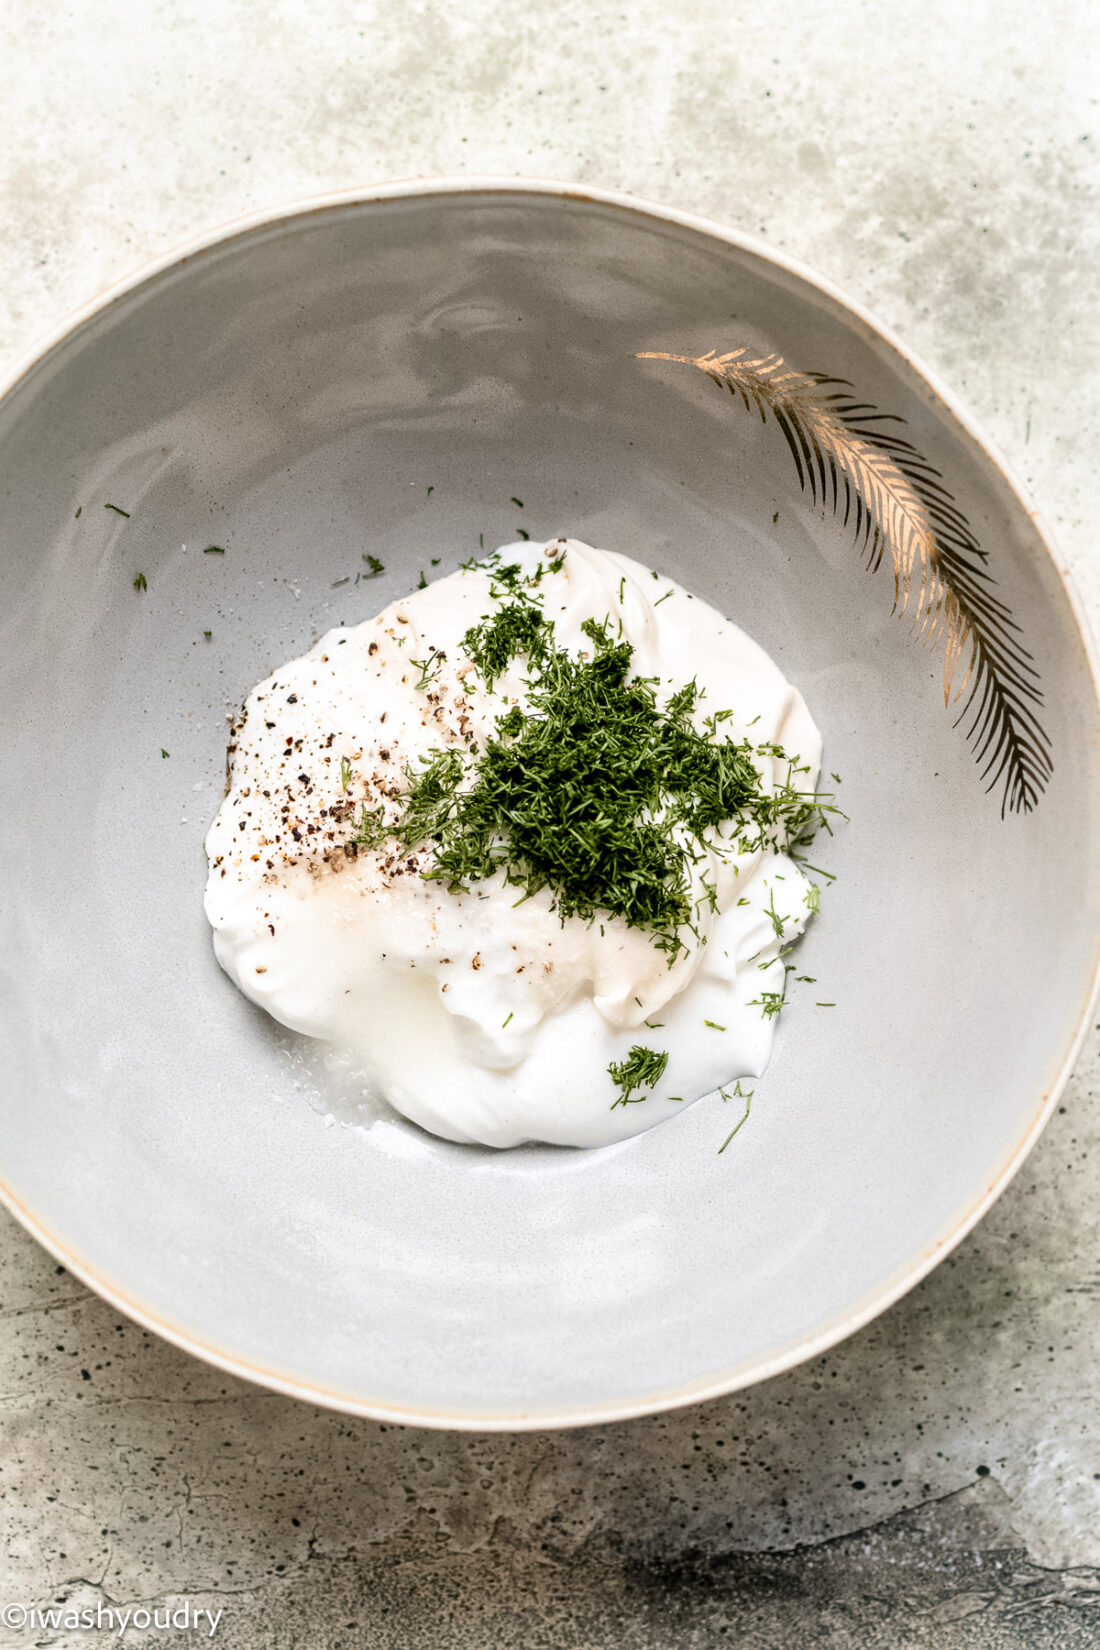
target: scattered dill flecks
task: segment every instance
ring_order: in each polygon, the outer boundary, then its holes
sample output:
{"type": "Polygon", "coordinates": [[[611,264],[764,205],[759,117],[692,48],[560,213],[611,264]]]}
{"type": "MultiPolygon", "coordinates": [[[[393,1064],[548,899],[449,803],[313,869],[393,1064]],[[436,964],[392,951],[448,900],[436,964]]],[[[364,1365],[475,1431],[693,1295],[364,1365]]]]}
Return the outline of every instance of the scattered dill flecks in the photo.
{"type": "Polygon", "coordinates": [[[773,525],[776,524],[779,518],[779,514],[778,510],[773,513],[772,522],[773,525]]]}
{"type": "Polygon", "coordinates": [[[351,764],[348,758],[342,754],[340,761],[340,774],[342,791],[346,794],[349,788],[352,772],[351,764]]]}
{"type": "Polygon", "coordinates": [[[355,834],[352,840],[359,846],[373,848],[389,834],[388,827],[383,823],[381,807],[371,814],[363,803],[361,811],[361,817],[355,834]]]}
{"type": "Polygon", "coordinates": [[[433,567],[439,565],[442,558],[432,558],[430,563],[433,567]]]}
{"type": "Polygon", "coordinates": [[[523,501],[513,495],[510,501],[518,507],[523,508],[525,507],[523,501]]]}
{"type": "Polygon", "coordinates": [[[745,1100],[745,1108],[744,1112],[719,1149],[718,1155],[722,1154],[748,1118],[750,1112],[751,1104],[755,1091],[744,1092],[741,1087],[741,1082],[739,1078],[730,1096],[724,1089],[719,1090],[724,1101],[732,1098],[740,1098],[745,1100]]]}
{"type": "Polygon", "coordinates": [[[227,554],[225,548],[217,545],[210,545],[205,547],[202,553],[206,555],[212,554],[223,555],[227,554]]]}
{"type": "Polygon", "coordinates": [[[647,1018],[643,1022],[649,1029],[660,1029],[664,1028],[665,1022],[650,1022],[647,1018]]]}
{"type": "Polygon", "coordinates": [[[836,1002],[817,1002],[815,1006],[824,1007],[832,1007],[836,1006],[836,1002]]]}
{"type": "Polygon", "coordinates": [[[378,558],[371,554],[364,554],[361,559],[368,565],[368,572],[362,576],[368,578],[373,578],[378,576],[385,570],[384,565],[378,558]]]}
{"type": "Polygon", "coordinates": [[[160,754],[162,759],[166,759],[169,758],[169,752],[165,749],[161,747],[160,754]]]}
{"type": "Polygon", "coordinates": [[[658,605],[669,598],[675,593],[671,590],[669,590],[656,601],[653,604],[654,608],[658,605]]]}
{"type": "Polygon", "coordinates": [[[505,1029],[514,1016],[514,1011],[511,1011],[503,1023],[501,1029],[505,1029]]]}
{"type": "Polygon", "coordinates": [[[796,981],[806,983],[817,983],[816,977],[797,975],[795,975],[796,981]]]}
{"type": "Polygon", "coordinates": [[[727,1027],[711,1021],[708,1019],[704,1019],[704,1025],[709,1028],[718,1030],[722,1032],[727,1031],[727,1027]]]}
{"type": "Polygon", "coordinates": [[[763,1018],[770,1018],[780,1012],[784,1004],[785,992],[763,992],[759,998],[750,1001],[749,1006],[761,1006],[763,1018]]]}
{"type": "Polygon", "coordinates": [[[530,534],[522,528],[516,528],[520,538],[525,541],[530,541],[530,534]]]}
{"type": "Polygon", "coordinates": [[[143,572],[139,572],[135,577],[133,581],[133,588],[141,593],[148,589],[146,576],[143,572]]]}
{"type": "Polygon", "coordinates": [[[212,639],[212,630],[204,630],[203,635],[205,639],[212,639]]]}
{"type": "Polygon", "coordinates": [[[421,590],[427,588],[427,579],[422,568],[419,573],[419,577],[416,589],[421,590]]]}
{"type": "Polygon", "coordinates": [[[427,488],[427,495],[429,498],[434,490],[434,485],[429,485],[427,488]]]}
{"type": "Polygon", "coordinates": [[[836,880],[836,875],[814,865],[796,855],[792,855],[804,869],[812,871],[817,875],[823,876],[831,883],[836,880]]]}
{"type": "Polygon", "coordinates": [[[113,512],[126,519],[131,519],[131,513],[112,503],[106,503],[104,508],[113,512]]]}
{"type": "Polygon", "coordinates": [[[347,584],[350,580],[350,575],[332,582],[331,588],[337,588],[347,584]]]}
{"type": "Polygon", "coordinates": [[[612,1103],[612,1109],[625,1104],[638,1103],[647,1096],[640,1092],[635,1099],[635,1091],[652,1089],[661,1078],[667,1066],[669,1057],[667,1051],[657,1051],[640,1044],[632,1046],[625,1060],[618,1062],[611,1062],[607,1068],[612,1080],[621,1091],[619,1098],[612,1103]]]}
{"type": "Polygon", "coordinates": [[[683,1096],[671,1096],[671,1095],[666,1098],[671,1102],[678,1103],[683,1103],[683,1096]]]}
{"type": "Polygon", "coordinates": [[[446,658],[445,652],[432,648],[426,660],[411,659],[410,663],[422,672],[414,687],[419,691],[425,691],[439,672],[446,658]]]}
{"type": "Polygon", "coordinates": [[[76,511],[74,519],[79,519],[82,513],[83,506],[79,506],[76,511]]]}

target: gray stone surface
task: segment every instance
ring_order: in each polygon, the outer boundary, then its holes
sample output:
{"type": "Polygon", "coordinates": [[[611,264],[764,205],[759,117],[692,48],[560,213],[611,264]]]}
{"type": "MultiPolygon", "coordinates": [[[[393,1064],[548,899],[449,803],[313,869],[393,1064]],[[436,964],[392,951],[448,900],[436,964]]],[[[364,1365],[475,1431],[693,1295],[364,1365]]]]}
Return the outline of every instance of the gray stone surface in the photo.
{"type": "MultiPolygon", "coordinates": [[[[224,1611],[215,1638],[225,1647],[519,1647],[812,1646],[949,1650],[1100,1645],[1100,1445],[1098,1441],[1097,1034],[1054,1120],[1007,1195],[955,1255],[885,1317],[826,1357],[754,1390],[679,1413],[604,1429],[507,1438],[434,1434],[344,1419],[238,1384],[147,1336],[73,1282],[6,1217],[0,1225],[0,1603],[191,1601],[224,1611]]],[[[1097,624],[1100,596],[1095,510],[1100,15],[1086,1],[927,3],[915,12],[855,0],[621,5],[480,0],[462,7],[302,0],[54,5],[11,0],[0,16],[6,116],[0,131],[0,365],[13,361],[69,308],[176,240],[259,204],[397,175],[486,171],[538,173],[634,190],[748,228],[817,266],[878,313],[957,389],[1025,481],[1056,533],[1097,624]]],[[[107,1635],[0,1630],[0,1646],[108,1642],[107,1635]]]]}

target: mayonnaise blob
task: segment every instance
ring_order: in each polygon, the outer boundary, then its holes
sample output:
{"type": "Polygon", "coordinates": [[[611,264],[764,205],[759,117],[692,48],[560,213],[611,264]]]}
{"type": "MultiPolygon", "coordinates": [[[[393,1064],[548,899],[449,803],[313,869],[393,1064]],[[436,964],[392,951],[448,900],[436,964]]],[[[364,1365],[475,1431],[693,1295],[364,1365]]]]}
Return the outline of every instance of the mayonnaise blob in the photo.
{"type": "MultiPolygon", "coordinates": [[[[234,729],[230,787],[205,842],[211,868],[204,898],[219,963],[242,991],[283,1025],[333,1046],[401,1113],[443,1138],[506,1148],[528,1140],[589,1147],[621,1140],[669,1118],[717,1087],[762,1072],[770,1053],[785,974],[780,952],[805,926],[816,896],[796,863],[774,848],[723,852],[720,830],[691,873],[695,888],[710,885],[672,962],[647,930],[615,917],[561,919],[549,887],[524,900],[500,873],[457,892],[420,874],[432,865],[432,843],[350,847],[363,810],[394,809],[422,755],[448,747],[476,755],[511,704],[526,705],[526,661],[516,657],[489,689],[461,645],[464,635],[497,607],[492,567],[482,564],[442,577],[353,628],[336,628],[253,690],[234,729]],[[640,1044],[669,1055],[655,1088],[626,1103],[609,1070],[640,1044]]],[[[709,605],[630,558],[570,540],[505,547],[500,558],[531,574],[541,562],[555,569],[537,587],[557,647],[587,658],[593,649],[582,623],[608,621],[632,645],[631,676],[658,678],[664,699],[693,678],[701,691],[693,721],[701,729],[706,711],[730,710],[719,736],[783,749],[753,756],[767,793],[787,782],[793,760],[802,791],[814,790],[821,740],[801,696],[757,644],[709,605]]]]}

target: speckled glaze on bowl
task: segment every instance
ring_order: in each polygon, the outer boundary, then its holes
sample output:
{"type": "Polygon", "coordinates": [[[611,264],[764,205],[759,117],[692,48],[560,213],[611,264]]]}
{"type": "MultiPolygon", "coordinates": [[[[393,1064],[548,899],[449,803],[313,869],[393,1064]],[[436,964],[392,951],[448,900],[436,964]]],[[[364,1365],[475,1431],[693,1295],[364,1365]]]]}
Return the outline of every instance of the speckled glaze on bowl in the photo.
{"type": "Polygon", "coordinates": [[[311,1400],[397,1421],[477,1429],[572,1424],[648,1412],[748,1384],[819,1352],[890,1304],[957,1242],[1012,1176],[1052,1108],[1088,1019],[1100,930],[1098,704],[1089,648],[1064,570],[1000,466],[956,406],[880,327],[818,279],[758,244],[682,214],[556,185],[467,180],[384,187],[254,218],[183,250],[72,319],[15,380],[0,403],[0,508],[6,591],[0,664],[10,782],[4,814],[3,1028],[0,1170],[6,1204],[72,1271],[142,1323],[226,1369],[311,1400]],[[227,717],[258,678],[333,623],[367,618],[439,557],[441,572],[523,527],[537,538],[565,531],[662,567],[740,622],[804,691],[852,820],[827,847],[834,884],[797,960],[817,984],[795,986],[749,1122],[721,1157],[732,1108],[715,1095],[638,1140],[589,1154],[530,1147],[503,1154],[450,1146],[399,1122],[344,1128],[310,1105],[287,1045],[217,970],[202,910],[202,836],[222,789],[227,717]],[[1043,676],[1055,775],[1036,812],[1002,818],[941,698],[942,661],[890,614],[890,575],[865,572],[844,528],[801,495],[783,439],[689,369],[634,358],[645,349],[699,354],[744,343],[850,380],[861,398],[903,418],[967,515],[1043,676]],[[366,552],[385,562],[384,577],[355,585],[366,552]]]}

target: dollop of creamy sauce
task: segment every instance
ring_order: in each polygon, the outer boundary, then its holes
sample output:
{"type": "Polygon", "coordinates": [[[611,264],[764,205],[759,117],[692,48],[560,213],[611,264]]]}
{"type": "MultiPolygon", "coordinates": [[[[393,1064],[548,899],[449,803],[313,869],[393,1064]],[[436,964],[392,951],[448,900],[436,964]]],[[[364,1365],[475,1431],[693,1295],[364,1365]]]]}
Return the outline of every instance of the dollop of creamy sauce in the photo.
{"type": "Polygon", "coordinates": [[[507,1147],[530,1140],[589,1147],[624,1139],[678,1114],[700,1096],[764,1070],[786,977],[782,955],[816,906],[816,891],[776,841],[747,850],[720,825],[692,861],[693,915],[675,954],[657,947],[652,932],[609,914],[563,918],[549,886],[525,898],[501,871],[458,890],[421,874],[433,868],[433,843],[354,843],[359,820],[396,817],[418,763],[432,751],[455,750],[473,762],[512,705],[527,706],[528,664],[518,655],[489,685],[462,644],[469,631],[500,607],[496,569],[511,563],[532,577],[543,562],[537,593],[557,646],[584,660],[594,651],[585,620],[603,624],[632,646],[631,677],[656,679],[662,701],[693,679],[699,691],[690,719],[701,732],[708,712],[727,712],[713,736],[751,743],[763,794],[774,795],[797,771],[799,791],[814,791],[821,739],[801,696],[759,646],[715,609],[632,559],[569,539],[505,547],[494,559],[432,582],[357,627],[334,629],[254,689],[233,729],[230,788],[205,841],[210,865],[205,901],[218,961],[242,991],[283,1025],[333,1046],[399,1112],[447,1140],[507,1147]],[[657,1081],[628,1097],[613,1074],[640,1048],[668,1055],[657,1081]]]}

